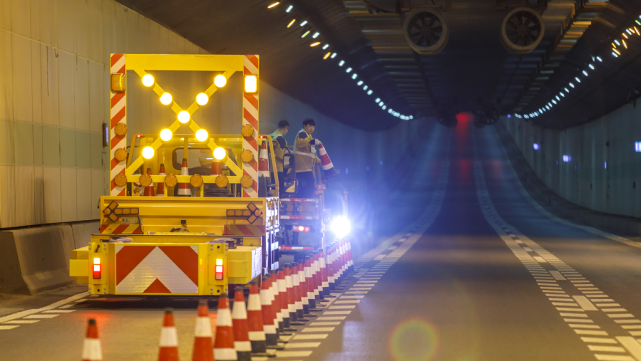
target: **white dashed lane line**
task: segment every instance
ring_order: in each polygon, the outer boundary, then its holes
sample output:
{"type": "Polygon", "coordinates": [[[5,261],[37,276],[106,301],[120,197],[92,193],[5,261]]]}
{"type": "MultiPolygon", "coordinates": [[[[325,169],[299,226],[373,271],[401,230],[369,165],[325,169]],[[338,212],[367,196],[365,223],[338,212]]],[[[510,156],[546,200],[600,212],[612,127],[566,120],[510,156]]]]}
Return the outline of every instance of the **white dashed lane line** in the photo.
{"type": "Polygon", "coordinates": [[[623,308],[619,307],[617,303],[574,269],[533,241],[519,232],[516,228],[506,222],[497,212],[489,196],[481,162],[477,160],[474,164],[478,200],[485,218],[518,259],[522,262],[535,279],[541,290],[548,298],[564,320],[570,327],[586,344],[589,350],[595,352],[594,356],[598,360],[619,360],[630,361],[641,360],[641,343],[634,336],[641,336],[641,331],[635,331],[621,327],[622,332],[627,332],[630,336],[613,336],[602,330],[588,315],[603,312],[617,325],[641,324],[640,320],[623,308]],[[599,306],[602,304],[616,304],[613,308],[599,306]],[[606,347],[601,344],[616,345],[606,347]]]}

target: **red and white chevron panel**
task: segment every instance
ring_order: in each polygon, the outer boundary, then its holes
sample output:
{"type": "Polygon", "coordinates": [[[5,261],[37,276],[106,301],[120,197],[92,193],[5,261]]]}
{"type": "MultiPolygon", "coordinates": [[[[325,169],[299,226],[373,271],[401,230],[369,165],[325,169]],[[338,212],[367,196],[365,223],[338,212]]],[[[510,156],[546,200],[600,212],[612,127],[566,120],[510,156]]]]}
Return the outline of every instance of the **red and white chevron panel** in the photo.
{"type": "MultiPolygon", "coordinates": [[[[125,161],[119,162],[114,158],[115,151],[122,148],[126,148],[126,137],[118,137],[115,132],[115,127],[118,123],[122,123],[126,124],[126,92],[116,93],[110,90],[110,196],[124,196],[126,193],[126,186],[120,187],[116,186],[114,179],[119,174],[125,174],[125,161]]],[[[110,61],[111,68],[110,74],[126,74],[126,70],[125,63],[126,55],[121,52],[116,54],[111,54],[110,61]]]]}
{"type": "Polygon", "coordinates": [[[198,246],[152,246],[116,245],[116,294],[198,294],[198,246]]]}
{"type": "MultiPolygon", "coordinates": [[[[243,175],[248,175],[254,180],[251,188],[243,188],[243,197],[258,197],[258,147],[259,117],[258,115],[259,103],[258,93],[253,94],[244,93],[243,104],[243,114],[242,127],[249,123],[254,129],[252,137],[243,137],[243,150],[250,150],[254,156],[250,163],[243,163],[243,175]]],[[[258,76],[259,63],[259,59],[258,55],[245,55],[244,60],[244,76],[249,75],[254,75],[258,76]]]]}

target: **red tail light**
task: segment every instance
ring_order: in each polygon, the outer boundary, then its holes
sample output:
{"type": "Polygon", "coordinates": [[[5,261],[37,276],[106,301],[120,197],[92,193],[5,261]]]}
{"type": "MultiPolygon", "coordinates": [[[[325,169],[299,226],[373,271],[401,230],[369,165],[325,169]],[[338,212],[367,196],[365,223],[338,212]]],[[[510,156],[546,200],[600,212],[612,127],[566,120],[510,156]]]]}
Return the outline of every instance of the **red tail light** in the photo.
{"type": "Polygon", "coordinates": [[[310,231],[310,227],[300,226],[293,226],[292,229],[295,232],[308,232],[310,231]]]}
{"type": "Polygon", "coordinates": [[[94,258],[93,271],[93,279],[101,279],[101,271],[100,258],[94,258]]]}
{"type": "Polygon", "coordinates": [[[224,272],[223,263],[223,259],[216,259],[215,274],[215,279],[218,280],[223,280],[224,278],[224,272]]]}

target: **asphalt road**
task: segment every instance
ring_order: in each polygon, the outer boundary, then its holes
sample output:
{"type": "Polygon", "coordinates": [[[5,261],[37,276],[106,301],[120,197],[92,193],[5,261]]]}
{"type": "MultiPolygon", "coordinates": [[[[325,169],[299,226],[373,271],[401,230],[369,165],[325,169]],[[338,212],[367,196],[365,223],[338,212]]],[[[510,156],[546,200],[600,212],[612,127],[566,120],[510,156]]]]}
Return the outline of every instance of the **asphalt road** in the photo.
{"type": "MultiPolygon", "coordinates": [[[[357,274],[344,282],[335,299],[312,321],[290,337],[278,360],[442,360],[447,361],[506,360],[641,360],[641,324],[638,286],[641,278],[641,248],[556,219],[538,209],[520,188],[494,131],[461,124],[454,131],[437,126],[427,139],[416,164],[416,176],[390,195],[388,206],[392,211],[387,221],[396,225],[393,234],[372,245],[358,247],[357,274]]],[[[174,307],[182,361],[191,359],[196,301],[191,299],[84,299],[18,320],[36,323],[0,323],[0,360],[79,360],[87,317],[95,317],[99,324],[105,360],[156,360],[163,308],[174,307]]]]}

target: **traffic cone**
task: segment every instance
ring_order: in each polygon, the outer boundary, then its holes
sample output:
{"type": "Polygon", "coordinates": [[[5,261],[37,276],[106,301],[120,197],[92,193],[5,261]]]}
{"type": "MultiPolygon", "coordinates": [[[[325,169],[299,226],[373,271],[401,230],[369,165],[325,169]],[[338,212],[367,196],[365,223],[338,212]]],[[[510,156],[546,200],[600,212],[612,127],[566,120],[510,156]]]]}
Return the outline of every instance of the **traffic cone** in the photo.
{"type": "Polygon", "coordinates": [[[298,318],[303,318],[307,315],[309,315],[309,306],[306,277],[304,271],[304,262],[300,262],[298,265],[299,290],[299,296],[301,300],[301,309],[296,310],[299,312],[300,317],[298,318]]]}
{"type": "Polygon", "coordinates": [[[283,331],[296,331],[290,327],[290,322],[289,303],[288,298],[289,290],[287,286],[286,275],[286,268],[283,266],[281,266],[278,272],[277,281],[278,288],[280,301],[280,309],[282,320],[283,327],[283,331]]]}
{"type": "Polygon", "coordinates": [[[320,260],[321,282],[322,293],[324,298],[329,295],[329,286],[327,272],[327,268],[326,266],[324,253],[321,251],[319,256],[320,260]]]}
{"type": "Polygon", "coordinates": [[[219,297],[218,305],[216,329],[214,344],[214,356],[216,361],[236,361],[238,358],[234,343],[234,335],[231,314],[229,308],[229,302],[226,294],[224,294],[219,297]]]}
{"type": "Polygon", "coordinates": [[[232,315],[234,338],[234,345],[238,356],[237,361],[251,361],[251,345],[248,331],[247,312],[244,297],[244,293],[243,289],[239,287],[235,291],[232,315]]]}
{"type": "Polygon", "coordinates": [[[351,240],[348,239],[348,258],[350,273],[354,274],[353,273],[355,272],[353,259],[352,257],[352,253],[351,240]]]}
{"type": "MultiPolygon", "coordinates": [[[[153,187],[153,182],[148,186],[144,187],[144,191],[143,196],[155,196],[154,190],[153,187]]],[[[147,170],[147,174],[150,176],[152,175],[151,168],[148,168],[147,170]]]]}
{"type": "Polygon", "coordinates": [[[179,361],[177,334],[174,323],[173,311],[171,309],[167,309],[164,316],[163,325],[161,331],[160,343],[159,344],[160,348],[158,360],[161,361],[179,361]]]}
{"type": "Polygon", "coordinates": [[[209,317],[209,308],[207,299],[200,299],[198,309],[198,313],[196,322],[194,347],[192,357],[192,361],[214,361],[212,338],[212,328],[211,321],[209,317]]]}
{"type": "Polygon", "coordinates": [[[261,300],[258,287],[256,284],[251,284],[247,308],[247,319],[249,338],[251,345],[251,351],[253,355],[260,354],[266,355],[266,335],[264,329],[261,300]]]}
{"type": "MultiPolygon", "coordinates": [[[[164,197],[165,195],[165,186],[164,181],[162,182],[158,182],[156,193],[156,196],[159,197],[164,197]]],[[[165,169],[164,164],[160,164],[159,173],[159,175],[166,175],[165,173],[165,169]]]]}
{"type": "Polygon", "coordinates": [[[339,173],[334,167],[331,161],[323,144],[317,139],[316,141],[321,161],[321,167],[323,170],[323,177],[324,179],[333,177],[339,175],[339,173]]]}
{"type": "Polygon", "coordinates": [[[266,140],[262,142],[259,154],[259,159],[258,168],[259,176],[258,197],[266,197],[268,189],[267,188],[268,179],[270,179],[269,166],[267,147],[267,142],[266,140]]]}
{"type": "Polygon", "coordinates": [[[291,265],[285,265],[285,278],[287,290],[287,311],[289,314],[290,321],[290,325],[297,325],[296,302],[296,296],[295,291],[293,287],[292,270],[291,265]]]}
{"type": "Polygon", "coordinates": [[[304,264],[304,270],[306,281],[307,289],[308,311],[312,311],[316,310],[316,306],[314,290],[314,281],[312,276],[311,257],[307,257],[304,264]]]}
{"type": "Polygon", "coordinates": [[[272,301],[270,293],[271,287],[272,286],[271,277],[264,277],[261,284],[260,295],[260,299],[264,333],[266,338],[266,347],[272,348],[277,346],[278,339],[277,326],[277,320],[275,316],[275,313],[272,307],[272,301]]]}
{"type": "Polygon", "coordinates": [[[322,278],[320,270],[320,262],[319,251],[313,255],[314,263],[313,261],[314,268],[314,272],[313,276],[314,282],[314,292],[316,303],[320,303],[324,298],[322,291],[322,278]]]}
{"type": "MultiPolygon", "coordinates": [[[[190,197],[192,196],[191,191],[191,187],[189,182],[183,183],[179,182],[178,187],[178,192],[177,196],[182,197],[190,197]]],[[[181,176],[188,176],[189,174],[186,157],[185,159],[184,157],[182,161],[181,172],[181,176]]]]}
{"type": "Polygon", "coordinates": [[[98,337],[98,332],[96,323],[95,319],[89,319],[87,329],[86,336],[84,342],[82,354],[82,361],[99,361],[103,360],[102,357],[101,345],[100,341],[98,337]]]}

